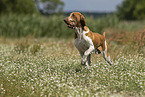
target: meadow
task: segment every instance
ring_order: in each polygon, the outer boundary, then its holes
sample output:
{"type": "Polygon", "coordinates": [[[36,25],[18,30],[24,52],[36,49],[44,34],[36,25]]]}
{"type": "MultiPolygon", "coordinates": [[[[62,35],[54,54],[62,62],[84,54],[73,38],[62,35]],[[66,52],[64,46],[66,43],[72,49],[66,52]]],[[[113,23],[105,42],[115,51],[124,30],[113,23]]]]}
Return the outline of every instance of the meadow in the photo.
{"type": "Polygon", "coordinates": [[[90,17],[86,17],[87,24],[92,31],[101,33],[106,32],[106,37],[110,47],[110,51],[109,52],[115,64],[111,66],[106,63],[100,54],[92,54],[92,63],[90,67],[80,65],[81,58],[73,43],[74,39],[73,38],[74,34],[72,30],[67,28],[63,21],[64,16],[53,16],[47,17],[36,15],[25,16],[21,15],[12,14],[10,15],[2,15],[0,19],[0,57],[0,96],[3,97],[44,97],[57,97],[59,96],[64,97],[69,96],[76,97],[110,97],[108,96],[117,97],[135,97],[133,96],[141,97],[145,97],[145,45],[144,47],[145,40],[145,21],[122,21],[118,20],[115,16],[108,16],[97,19],[90,17]]]}

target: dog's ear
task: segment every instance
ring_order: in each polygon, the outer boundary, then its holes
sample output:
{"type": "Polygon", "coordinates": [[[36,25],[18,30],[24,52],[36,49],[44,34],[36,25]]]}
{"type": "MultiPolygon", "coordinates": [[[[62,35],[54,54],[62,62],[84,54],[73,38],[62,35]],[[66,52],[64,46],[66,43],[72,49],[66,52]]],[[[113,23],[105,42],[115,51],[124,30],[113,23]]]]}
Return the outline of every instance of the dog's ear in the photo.
{"type": "Polygon", "coordinates": [[[75,17],[74,13],[72,13],[72,16],[75,17]]]}
{"type": "Polygon", "coordinates": [[[71,13],[71,17],[73,18],[77,18],[76,17],[74,13],[71,13]]]}
{"type": "Polygon", "coordinates": [[[85,16],[81,15],[80,20],[80,22],[83,27],[86,26],[86,22],[84,17],[85,16]]]}

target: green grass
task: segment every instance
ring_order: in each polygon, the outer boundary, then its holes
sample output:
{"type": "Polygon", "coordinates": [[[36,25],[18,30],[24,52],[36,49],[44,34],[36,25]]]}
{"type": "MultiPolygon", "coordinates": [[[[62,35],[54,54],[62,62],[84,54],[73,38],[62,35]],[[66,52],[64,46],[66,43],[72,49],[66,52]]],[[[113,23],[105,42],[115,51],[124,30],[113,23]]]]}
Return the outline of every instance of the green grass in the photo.
{"type": "Polygon", "coordinates": [[[105,62],[101,55],[97,55],[93,54],[92,57],[92,66],[88,67],[81,66],[80,63],[81,59],[79,54],[73,44],[73,40],[59,39],[54,38],[48,39],[32,39],[34,38],[28,39],[2,39],[1,37],[0,44],[0,57],[1,55],[0,62],[0,96],[5,97],[17,96],[21,97],[25,97],[54,96],[54,97],[61,96],[63,97],[68,96],[72,96],[76,97],[77,96],[85,97],[100,96],[105,97],[112,96],[119,97],[137,96],[141,97],[145,96],[145,82],[144,84],[145,76],[145,59],[141,53],[133,54],[129,52],[131,48],[129,45],[124,45],[124,47],[117,45],[112,42],[109,45],[113,48],[110,51],[110,55],[114,62],[114,65],[110,66],[105,62]],[[125,49],[128,48],[128,51],[125,49]]]}

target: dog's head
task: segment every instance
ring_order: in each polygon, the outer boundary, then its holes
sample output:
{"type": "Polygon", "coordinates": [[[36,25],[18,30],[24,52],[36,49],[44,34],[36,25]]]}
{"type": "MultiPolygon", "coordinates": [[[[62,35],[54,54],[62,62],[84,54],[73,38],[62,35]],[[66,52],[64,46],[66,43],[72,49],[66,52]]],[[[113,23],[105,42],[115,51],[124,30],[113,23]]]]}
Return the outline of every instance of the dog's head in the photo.
{"type": "Polygon", "coordinates": [[[69,28],[73,28],[74,29],[76,27],[84,28],[82,27],[86,26],[85,18],[84,17],[81,13],[77,12],[72,12],[69,17],[65,18],[64,21],[67,25],[69,28]]]}

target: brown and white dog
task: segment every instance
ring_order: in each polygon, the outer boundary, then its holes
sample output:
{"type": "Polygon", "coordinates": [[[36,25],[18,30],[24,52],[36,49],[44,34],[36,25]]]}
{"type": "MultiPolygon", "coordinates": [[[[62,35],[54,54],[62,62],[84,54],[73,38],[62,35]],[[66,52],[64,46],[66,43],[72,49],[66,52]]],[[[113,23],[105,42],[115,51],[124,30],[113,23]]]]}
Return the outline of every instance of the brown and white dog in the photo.
{"type": "Polygon", "coordinates": [[[108,63],[111,65],[112,65],[112,61],[111,60],[108,52],[109,48],[108,47],[108,43],[106,41],[105,37],[105,33],[103,33],[103,35],[96,33],[91,32],[89,28],[86,25],[85,19],[83,15],[81,13],[77,12],[72,12],[69,17],[65,18],[64,21],[67,25],[70,28],[75,29],[75,43],[74,43],[76,48],[77,48],[82,58],[81,64],[84,65],[90,65],[91,61],[90,60],[91,53],[95,52],[102,53],[102,54],[104,58],[107,62],[108,63]]]}

